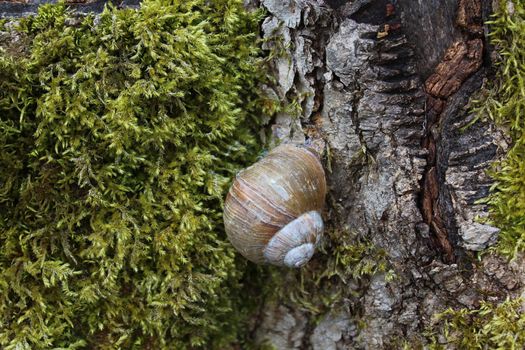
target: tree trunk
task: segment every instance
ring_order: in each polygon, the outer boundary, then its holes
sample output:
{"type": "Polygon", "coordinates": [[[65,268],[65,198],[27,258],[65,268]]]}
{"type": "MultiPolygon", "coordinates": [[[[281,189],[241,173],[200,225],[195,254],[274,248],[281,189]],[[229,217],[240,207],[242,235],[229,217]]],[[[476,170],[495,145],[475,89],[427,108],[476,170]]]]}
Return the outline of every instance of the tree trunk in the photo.
{"type": "MultiPolygon", "coordinates": [[[[496,241],[498,229],[479,222],[478,218],[487,216],[487,207],[476,201],[487,196],[492,181],[485,173],[488,167],[504,154],[507,144],[504,134],[488,121],[472,122],[476,116],[468,108],[469,101],[480,88],[490,72],[491,62],[485,22],[491,12],[492,2],[483,0],[406,1],[338,0],[262,0],[248,5],[266,7],[268,15],[262,26],[268,48],[279,52],[271,64],[277,82],[268,95],[303,106],[300,118],[281,112],[271,123],[271,141],[313,142],[324,146],[329,190],[326,215],[329,232],[338,231],[343,237],[334,242],[327,238],[327,255],[334,251],[334,244],[365,240],[384,252],[394,278],[379,272],[364,282],[347,281],[337,284],[340,301],[321,313],[312,313],[284,299],[266,303],[254,325],[257,342],[268,342],[279,349],[399,348],[406,340],[413,347],[428,344],[425,332],[432,328],[435,314],[448,308],[477,307],[481,300],[500,301],[506,297],[519,295],[524,281],[523,263],[516,261],[509,265],[496,255],[486,254],[479,261],[476,254],[496,241]]],[[[310,269],[328,268],[313,261],[310,269]]],[[[295,273],[282,271],[283,278],[295,273]]]]}

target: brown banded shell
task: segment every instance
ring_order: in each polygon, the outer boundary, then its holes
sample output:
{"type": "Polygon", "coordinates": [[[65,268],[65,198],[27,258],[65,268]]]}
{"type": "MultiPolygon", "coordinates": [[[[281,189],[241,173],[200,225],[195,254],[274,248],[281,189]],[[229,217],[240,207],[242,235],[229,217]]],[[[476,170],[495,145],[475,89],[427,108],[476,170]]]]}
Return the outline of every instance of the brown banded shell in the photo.
{"type": "Polygon", "coordinates": [[[224,220],[226,232],[231,243],[244,257],[256,263],[267,263],[297,267],[301,266],[310,259],[323,231],[322,219],[320,214],[323,208],[326,191],[326,181],[322,164],[315,153],[305,148],[292,145],[281,145],[270,152],[267,156],[238,174],[229,191],[224,206],[224,220]]]}

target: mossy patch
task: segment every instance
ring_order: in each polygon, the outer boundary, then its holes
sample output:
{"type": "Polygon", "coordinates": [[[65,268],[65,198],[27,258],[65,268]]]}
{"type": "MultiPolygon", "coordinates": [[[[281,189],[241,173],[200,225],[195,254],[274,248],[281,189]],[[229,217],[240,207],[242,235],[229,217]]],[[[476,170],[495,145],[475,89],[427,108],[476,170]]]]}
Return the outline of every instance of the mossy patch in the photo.
{"type": "Polygon", "coordinates": [[[495,182],[488,200],[490,207],[492,224],[502,229],[496,250],[512,259],[520,252],[525,252],[525,3],[517,1],[500,1],[499,9],[490,23],[490,38],[500,56],[497,65],[497,81],[481,102],[480,115],[488,115],[492,119],[509,130],[513,143],[505,159],[494,165],[491,174],[495,182]]]}
{"type": "MultiPolygon", "coordinates": [[[[299,270],[287,270],[271,268],[266,271],[271,282],[265,294],[269,300],[273,300],[310,315],[313,322],[327,313],[340,307],[345,300],[354,298],[358,299],[366,288],[372,276],[382,274],[387,281],[393,276],[388,264],[386,252],[378,248],[371,243],[349,232],[330,228],[326,234],[326,241],[324,246],[306,266],[299,270]]],[[[355,316],[358,320],[362,315],[356,310],[355,316]]]]}
{"type": "Polygon", "coordinates": [[[238,258],[223,234],[221,205],[230,180],[240,168],[253,161],[258,149],[255,135],[259,114],[257,84],[264,78],[257,41],[260,13],[245,13],[241,0],[143,0],[140,10],[107,8],[100,16],[71,21],[65,5],[43,5],[37,16],[24,19],[16,29],[9,27],[1,30],[21,32],[30,39],[27,49],[19,53],[0,49],[0,270],[0,347],[5,350],[62,348],[127,349],[225,348],[236,337],[248,303],[240,295],[246,262],[238,258]]]}
{"type": "Polygon", "coordinates": [[[449,309],[437,315],[437,321],[443,324],[443,332],[446,343],[440,343],[435,336],[431,349],[445,349],[452,345],[459,349],[523,349],[525,346],[525,313],[523,313],[523,300],[519,299],[514,300],[507,300],[500,304],[494,304],[487,302],[482,302],[480,308],[472,310],[466,309],[453,310],[449,309]]]}

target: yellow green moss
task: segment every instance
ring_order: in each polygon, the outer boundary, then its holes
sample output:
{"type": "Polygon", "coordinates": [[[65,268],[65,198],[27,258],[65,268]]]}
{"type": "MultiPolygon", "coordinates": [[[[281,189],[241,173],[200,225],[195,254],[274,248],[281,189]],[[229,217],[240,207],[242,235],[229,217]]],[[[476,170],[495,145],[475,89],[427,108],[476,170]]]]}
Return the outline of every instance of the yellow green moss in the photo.
{"type": "Polygon", "coordinates": [[[507,300],[500,304],[494,304],[487,302],[482,302],[481,306],[477,309],[471,310],[465,309],[455,310],[449,309],[437,315],[435,320],[442,323],[445,342],[438,342],[435,337],[431,349],[444,349],[452,345],[459,349],[499,349],[512,350],[523,349],[525,346],[525,313],[523,313],[523,299],[516,299],[514,300],[507,300]]]}
{"type": "Polygon", "coordinates": [[[145,349],[224,348],[235,339],[246,310],[245,298],[240,297],[245,266],[225,239],[222,226],[221,203],[233,174],[255,158],[258,107],[257,84],[262,77],[257,37],[260,13],[245,13],[241,0],[143,0],[140,10],[108,8],[97,18],[90,16],[75,24],[64,5],[42,6],[37,16],[24,19],[17,28],[1,28],[5,31],[22,32],[29,38],[27,50],[16,54],[0,48],[0,270],[0,348],[7,350],[40,349],[145,349]]]}
{"type": "Polygon", "coordinates": [[[499,124],[508,129],[513,143],[505,159],[495,165],[490,173],[495,181],[488,202],[490,204],[492,223],[501,229],[497,251],[511,258],[520,252],[525,252],[525,79],[525,3],[517,1],[500,1],[499,9],[495,14],[490,24],[490,38],[501,58],[497,63],[497,81],[482,103],[480,114],[488,115],[499,124]]]}
{"type": "MultiPolygon", "coordinates": [[[[313,316],[313,320],[338,307],[343,300],[353,297],[357,297],[362,291],[360,287],[366,285],[371,277],[382,273],[386,279],[392,278],[392,271],[388,270],[387,254],[382,250],[377,248],[370,242],[360,239],[354,234],[344,231],[331,229],[326,234],[326,243],[323,248],[309,264],[299,270],[286,270],[271,268],[263,271],[268,275],[267,279],[271,281],[265,294],[271,300],[276,300],[295,309],[305,312],[313,316]]],[[[356,319],[362,316],[355,314],[356,319]]]]}

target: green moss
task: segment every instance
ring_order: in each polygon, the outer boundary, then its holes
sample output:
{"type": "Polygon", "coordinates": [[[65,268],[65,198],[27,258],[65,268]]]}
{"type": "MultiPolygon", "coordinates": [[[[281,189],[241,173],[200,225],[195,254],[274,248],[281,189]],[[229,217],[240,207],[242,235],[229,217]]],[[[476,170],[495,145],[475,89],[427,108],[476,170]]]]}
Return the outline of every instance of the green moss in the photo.
{"type": "Polygon", "coordinates": [[[444,334],[447,344],[440,344],[434,339],[432,346],[433,349],[443,349],[447,346],[453,345],[460,349],[523,349],[525,346],[525,314],[522,309],[523,305],[523,300],[519,299],[508,300],[498,305],[486,302],[482,302],[480,308],[472,310],[465,309],[455,310],[450,309],[437,315],[437,321],[443,323],[444,334]]]}
{"type": "MultiPolygon", "coordinates": [[[[271,281],[264,293],[270,299],[289,306],[294,309],[303,311],[311,315],[314,321],[328,312],[338,308],[344,300],[354,297],[359,297],[372,276],[379,274],[384,274],[385,278],[391,277],[391,271],[388,271],[388,266],[386,253],[367,241],[360,239],[355,235],[348,232],[331,229],[326,234],[326,243],[323,250],[316,254],[316,258],[309,262],[306,266],[299,270],[287,270],[271,268],[263,272],[268,275],[267,280],[271,281]]],[[[358,319],[361,315],[357,313],[353,315],[358,319]]]]}
{"type": "Polygon", "coordinates": [[[230,180],[239,168],[252,161],[257,150],[255,139],[257,104],[256,85],[262,77],[256,35],[260,14],[244,13],[241,0],[145,0],[139,10],[106,8],[96,24],[91,16],[74,25],[67,25],[69,15],[64,6],[43,6],[37,16],[22,20],[18,30],[30,38],[28,50],[17,55],[0,49],[0,266],[0,347],[5,350],[62,348],[143,349],[223,348],[235,339],[245,313],[240,295],[245,265],[225,239],[221,222],[222,200],[230,180]]]}
{"type": "Polygon", "coordinates": [[[511,258],[520,252],[525,252],[525,104],[525,3],[514,0],[514,6],[508,8],[507,1],[500,1],[500,7],[490,24],[492,42],[495,46],[496,51],[500,53],[501,59],[498,64],[498,79],[495,85],[484,99],[479,112],[483,115],[488,115],[499,124],[507,128],[513,140],[513,145],[504,160],[494,166],[491,174],[495,181],[493,191],[488,200],[491,209],[493,225],[502,228],[497,248],[499,252],[511,258]]]}

